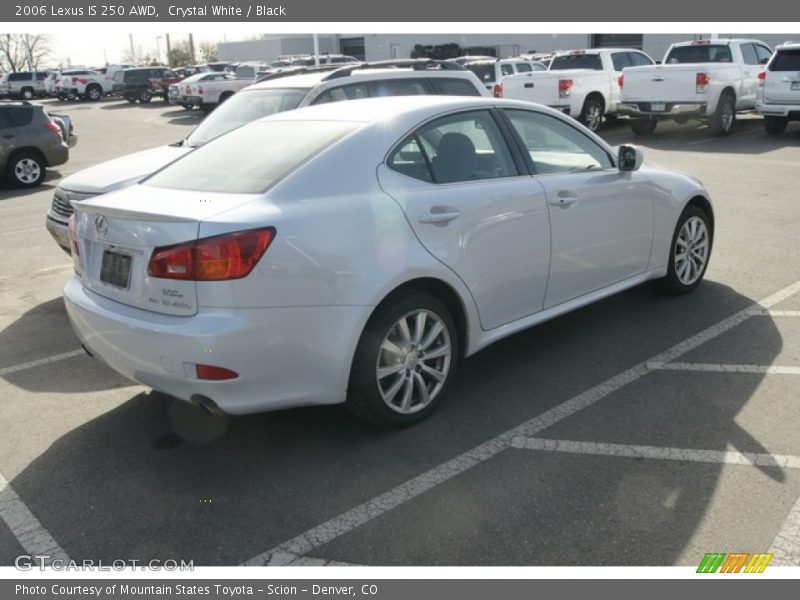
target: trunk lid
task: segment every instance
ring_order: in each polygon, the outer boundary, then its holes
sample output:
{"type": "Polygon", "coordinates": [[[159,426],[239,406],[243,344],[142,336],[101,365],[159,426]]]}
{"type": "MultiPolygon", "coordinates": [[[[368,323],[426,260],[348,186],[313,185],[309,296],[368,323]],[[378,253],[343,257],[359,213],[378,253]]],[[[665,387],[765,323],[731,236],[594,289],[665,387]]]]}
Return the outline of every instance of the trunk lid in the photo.
{"type": "Polygon", "coordinates": [[[572,79],[574,71],[533,72],[505,77],[502,82],[503,88],[503,98],[528,101],[550,106],[566,103],[567,100],[562,101],[559,94],[559,79],[572,79]]]}
{"type": "Polygon", "coordinates": [[[800,104],[800,47],[791,47],[784,49],[778,49],[767,70],[764,83],[764,99],[765,103],[782,104],[800,104]]]}
{"type": "Polygon", "coordinates": [[[180,316],[190,316],[197,313],[197,297],[196,282],[152,277],[148,275],[148,265],[154,249],[197,240],[200,222],[204,220],[252,201],[260,196],[244,194],[237,195],[163,189],[147,186],[137,185],[114,193],[105,195],[76,204],[75,225],[79,256],[73,256],[77,270],[85,287],[101,295],[124,304],[159,313],[180,316]]]}

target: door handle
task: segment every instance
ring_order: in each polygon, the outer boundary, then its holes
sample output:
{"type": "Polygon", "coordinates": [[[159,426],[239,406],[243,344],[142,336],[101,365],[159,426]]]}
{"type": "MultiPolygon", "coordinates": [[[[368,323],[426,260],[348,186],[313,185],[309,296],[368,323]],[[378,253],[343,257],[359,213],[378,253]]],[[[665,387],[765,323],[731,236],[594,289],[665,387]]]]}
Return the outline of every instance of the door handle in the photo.
{"type": "Polygon", "coordinates": [[[16,136],[12,135],[3,135],[2,138],[5,139],[12,139],[16,136]]]}
{"type": "Polygon", "coordinates": [[[459,217],[461,212],[447,208],[442,208],[437,211],[437,207],[433,207],[430,212],[422,215],[417,218],[418,222],[424,224],[445,224],[459,217]]]}
{"type": "Polygon", "coordinates": [[[579,197],[571,192],[563,191],[559,191],[556,196],[551,198],[548,202],[552,205],[557,206],[564,208],[576,203],[579,201],[579,197]]]}
{"type": "Polygon", "coordinates": [[[532,88],[534,87],[534,83],[525,83],[524,86],[526,88],[532,88]]]}

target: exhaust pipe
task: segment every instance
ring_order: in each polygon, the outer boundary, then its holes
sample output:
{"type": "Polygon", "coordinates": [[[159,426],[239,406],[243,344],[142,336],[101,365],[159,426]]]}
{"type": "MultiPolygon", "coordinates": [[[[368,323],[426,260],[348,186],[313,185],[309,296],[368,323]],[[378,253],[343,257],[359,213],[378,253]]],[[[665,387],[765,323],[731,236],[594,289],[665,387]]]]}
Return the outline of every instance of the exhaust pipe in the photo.
{"type": "Polygon", "coordinates": [[[190,398],[190,402],[204,411],[209,417],[220,417],[225,415],[226,413],[220,409],[216,403],[211,399],[198,393],[190,398]]]}

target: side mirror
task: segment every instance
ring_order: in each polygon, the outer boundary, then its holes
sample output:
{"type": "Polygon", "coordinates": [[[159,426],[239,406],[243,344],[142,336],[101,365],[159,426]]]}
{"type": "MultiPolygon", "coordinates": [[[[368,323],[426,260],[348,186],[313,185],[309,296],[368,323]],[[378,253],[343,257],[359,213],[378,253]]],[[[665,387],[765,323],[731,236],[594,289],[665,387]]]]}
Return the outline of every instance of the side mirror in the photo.
{"type": "Polygon", "coordinates": [[[620,171],[628,172],[638,170],[641,166],[645,157],[642,152],[638,147],[630,145],[623,145],[619,147],[618,156],[618,167],[620,171]]]}

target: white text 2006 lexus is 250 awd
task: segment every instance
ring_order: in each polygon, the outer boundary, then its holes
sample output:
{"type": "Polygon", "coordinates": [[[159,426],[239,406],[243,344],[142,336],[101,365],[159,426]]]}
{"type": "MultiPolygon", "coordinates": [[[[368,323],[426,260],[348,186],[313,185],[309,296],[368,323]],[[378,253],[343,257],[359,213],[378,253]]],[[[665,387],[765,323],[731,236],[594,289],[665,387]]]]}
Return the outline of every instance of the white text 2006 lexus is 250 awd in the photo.
{"type": "Polygon", "coordinates": [[[134,187],[78,203],[71,231],[76,274],[65,287],[66,306],[75,330],[88,351],[127,377],[183,400],[235,414],[302,405],[344,403],[359,416],[384,424],[408,425],[430,415],[445,393],[460,359],[512,333],[650,279],[660,279],[668,292],[689,292],[702,280],[712,250],[713,216],[708,194],[694,178],[644,166],[639,149],[624,145],[616,155],[599,137],[555,111],[527,103],[486,98],[402,97],[335,103],[283,113],[249,124],[199,148],[134,187]]]}

